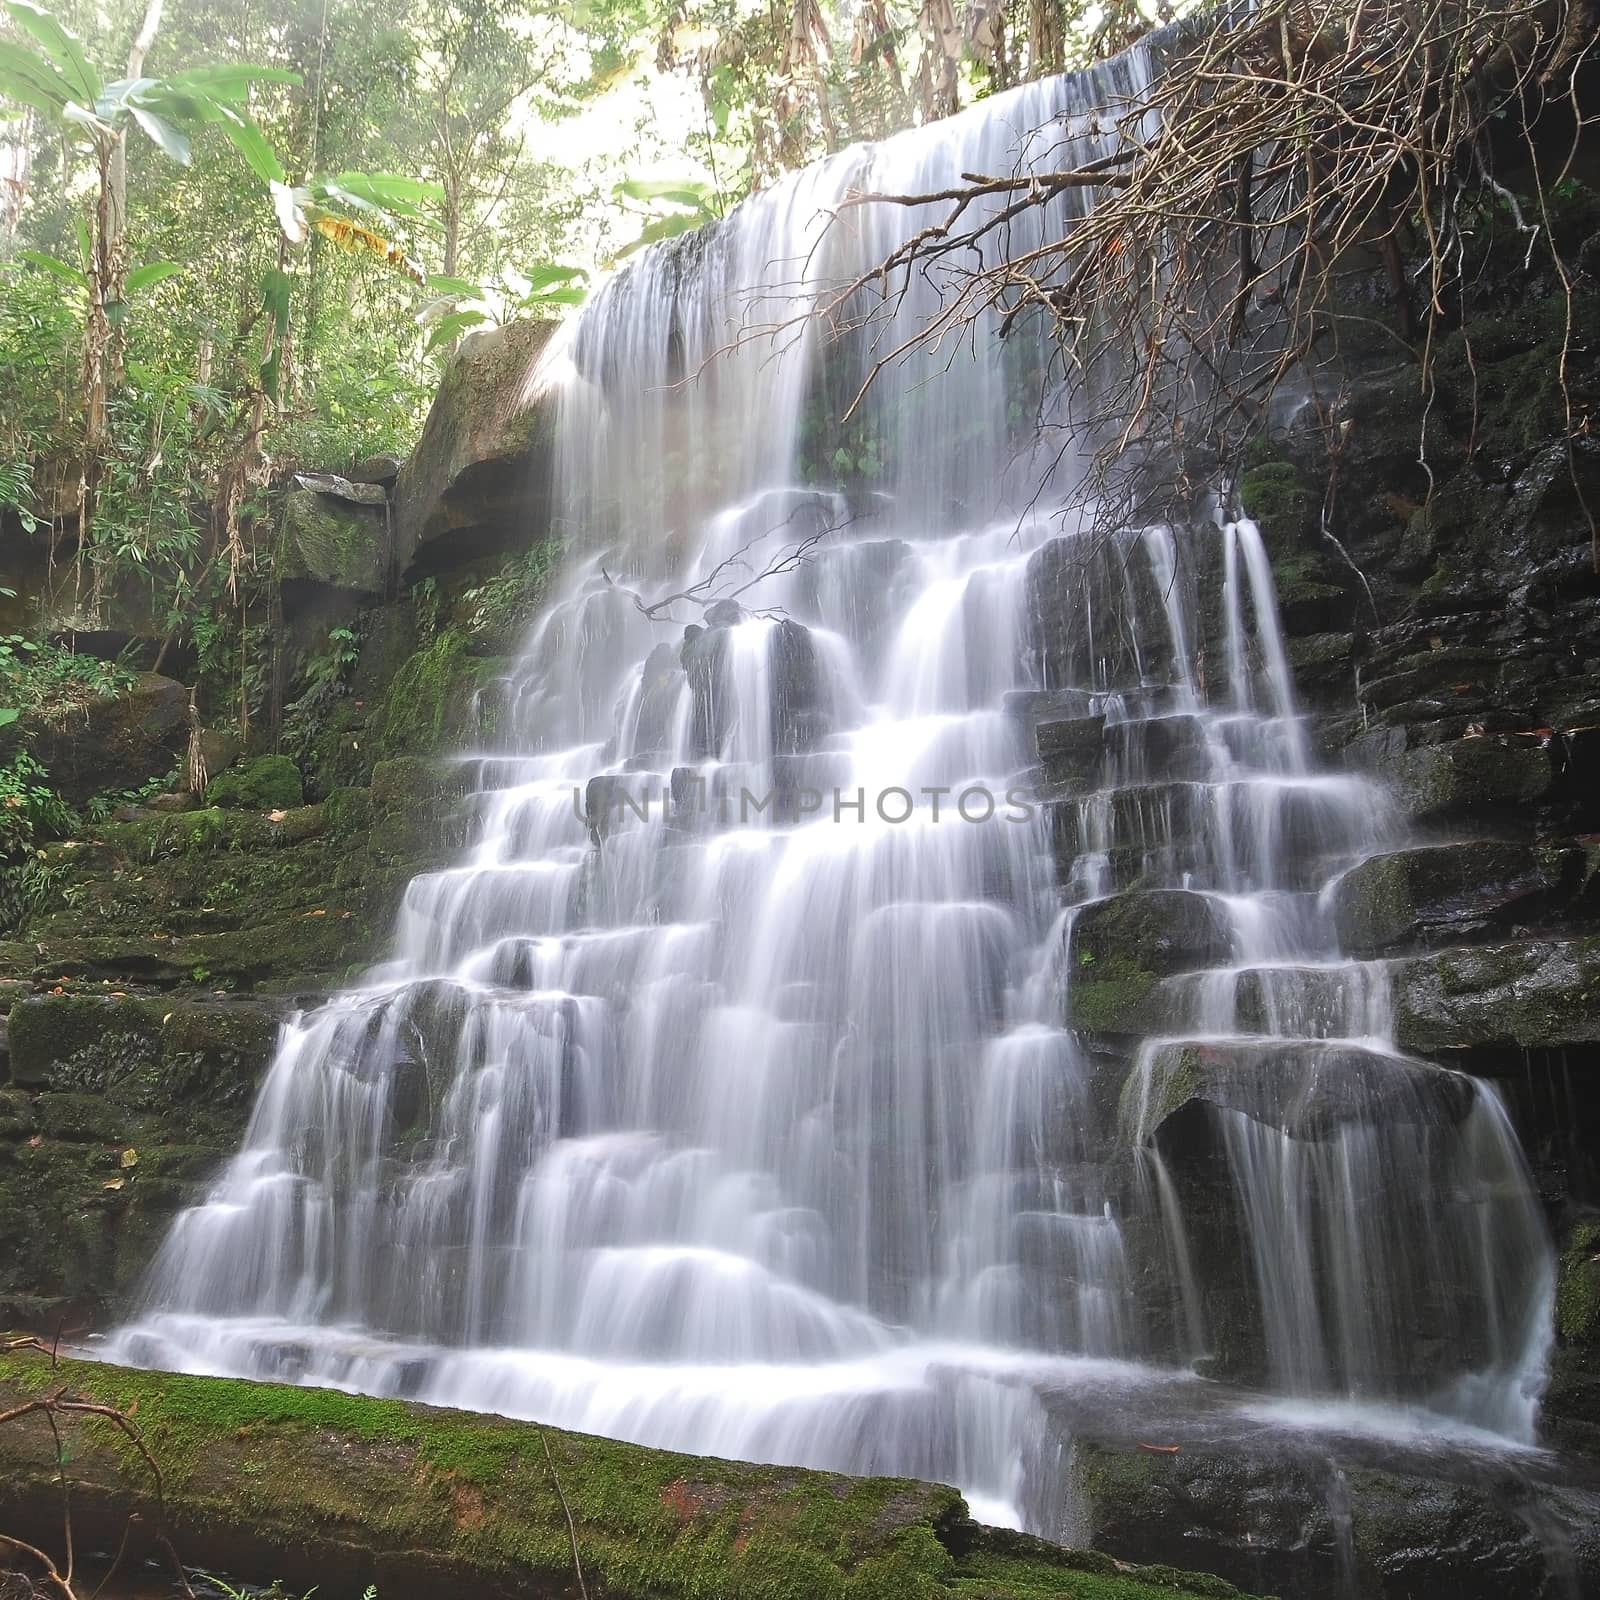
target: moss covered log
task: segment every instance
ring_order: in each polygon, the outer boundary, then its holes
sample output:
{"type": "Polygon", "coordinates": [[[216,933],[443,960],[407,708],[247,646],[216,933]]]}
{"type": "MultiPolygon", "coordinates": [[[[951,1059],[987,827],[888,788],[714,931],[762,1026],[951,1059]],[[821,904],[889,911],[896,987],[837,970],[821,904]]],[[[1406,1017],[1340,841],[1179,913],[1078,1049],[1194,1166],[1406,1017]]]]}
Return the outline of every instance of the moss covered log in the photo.
{"type": "MultiPolygon", "coordinates": [[[[1174,1600],[1174,1596],[1232,1597],[1238,1591],[1218,1580],[1162,1568],[1142,1568],[977,1526],[955,1490],[903,1480],[867,1479],[673,1454],[513,1421],[321,1390],[134,1371],[22,1351],[0,1356],[0,1410],[62,1388],[130,1414],[164,1476],[168,1525],[183,1559],[257,1580],[278,1578],[336,1600],[375,1582],[382,1596],[566,1597],[580,1593],[572,1557],[575,1540],[589,1595],[624,1600],[726,1597],[730,1600],[1033,1600],[1174,1600]]],[[[129,1513],[137,1511],[148,1534],[160,1521],[148,1468],[113,1422],[94,1416],[60,1420],[78,1547],[118,1544],[129,1513]]],[[[46,1418],[36,1414],[0,1428],[0,1530],[49,1548],[60,1540],[61,1506],[55,1447],[46,1418]]]]}

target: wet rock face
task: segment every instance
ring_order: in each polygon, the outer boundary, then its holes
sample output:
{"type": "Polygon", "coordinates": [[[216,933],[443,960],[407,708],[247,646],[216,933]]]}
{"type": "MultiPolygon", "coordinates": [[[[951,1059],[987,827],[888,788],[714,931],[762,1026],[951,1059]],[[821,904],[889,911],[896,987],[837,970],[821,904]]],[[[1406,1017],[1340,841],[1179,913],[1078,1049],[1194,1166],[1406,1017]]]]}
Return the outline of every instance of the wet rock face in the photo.
{"type": "Polygon", "coordinates": [[[1331,892],[1331,909],[1344,951],[1357,956],[1372,956],[1407,945],[1448,943],[1488,935],[1495,929],[1538,917],[1563,900],[1581,895],[1586,875],[1581,853],[1490,841],[1474,841],[1457,844],[1417,847],[1371,857],[1341,877],[1331,892]]]}
{"type": "Polygon", "coordinates": [[[1154,1419],[1155,1451],[1126,1438],[1079,1444],[1076,1470],[1097,1547],[1116,1555],[1210,1569],[1246,1588],[1320,1600],[1343,1600],[1343,1596],[1460,1596],[1464,1600],[1517,1600],[1562,1592],[1552,1586],[1552,1550],[1559,1549],[1576,1593],[1589,1593],[1600,1578],[1600,1544],[1594,1532],[1600,1497],[1592,1490],[1539,1481],[1508,1467],[1487,1474],[1468,1457],[1429,1460],[1417,1452],[1375,1450],[1356,1441],[1323,1441],[1316,1451],[1284,1434],[1227,1441],[1164,1432],[1154,1419]]]}
{"type": "Polygon", "coordinates": [[[1336,1137],[1341,1131],[1375,1121],[1387,1126],[1443,1127],[1460,1121],[1472,1107],[1473,1092],[1465,1079],[1444,1069],[1345,1044],[1230,1041],[1174,1044],[1157,1047],[1151,1066],[1150,1104],[1143,1109],[1147,1132],[1168,1154],[1181,1155],[1189,1148],[1218,1149],[1210,1118],[1217,1112],[1234,1112],[1298,1140],[1321,1141],[1336,1137]]]}
{"type": "MultiPolygon", "coordinates": [[[[1563,1256],[1561,1304],[1582,1298],[1587,1259],[1575,1243],[1600,1200],[1600,1011],[1593,850],[1600,823],[1600,596],[1588,507],[1600,502],[1600,444],[1570,432],[1567,398],[1600,394],[1600,286],[1594,276],[1592,196],[1586,193],[1551,210],[1553,232],[1575,269],[1569,342],[1567,297],[1555,283],[1529,284],[1516,252],[1490,252],[1470,323],[1440,342],[1431,395],[1384,351],[1347,354],[1331,416],[1342,433],[1337,469],[1328,460],[1326,418],[1297,417],[1260,447],[1244,501],[1263,526],[1277,577],[1288,654],[1316,744],[1331,761],[1378,780],[1390,799],[1404,842],[1348,871],[1321,903],[1347,954],[1385,958],[1398,1047],[1494,1081],[1530,1162],[1563,1256]],[[1355,607],[1320,615],[1301,593],[1308,558],[1333,564],[1355,607]],[[1325,506],[1334,547],[1307,508],[1325,506]]],[[[1600,1451],[1600,1335],[1582,1318],[1564,1320],[1556,1307],[1557,1339],[1540,1421],[1546,1437],[1600,1451]]],[[[1402,1593],[1407,1573],[1398,1555],[1385,1592],[1402,1593]]],[[[1441,1583],[1470,1582],[1443,1565],[1441,1583]]]]}
{"type": "Polygon", "coordinates": [[[1397,1042],[1406,1049],[1429,1053],[1502,1045],[1529,1048],[1600,1044],[1600,937],[1523,941],[1453,949],[1405,958],[1390,964],[1397,1042]]]}
{"type": "Polygon", "coordinates": [[[1041,546],[1029,562],[1026,601],[1029,648],[1043,684],[1051,689],[1072,687],[1099,690],[1137,689],[1142,683],[1166,681],[1172,664],[1150,649],[1156,630],[1132,626],[1131,618],[1160,616],[1166,602],[1163,585],[1139,549],[1120,540],[1088,536],[1054,539],[1041,546]],[[1136,637],[1145,642],[1143,655],[1133,645],[1136,637]]]}
{"type": "Polygon", "coordinates": [[[1110,897],[1087,906],[1074,919],[1068,955],[1075,970],[1086,969],[1092,981],[1095,966],[1117,960],[1158,977],[1220,964],[1228,960],[1231,944],[1226,917],[1208,896],[1184,890],[1152,890],[1110,897]]]}

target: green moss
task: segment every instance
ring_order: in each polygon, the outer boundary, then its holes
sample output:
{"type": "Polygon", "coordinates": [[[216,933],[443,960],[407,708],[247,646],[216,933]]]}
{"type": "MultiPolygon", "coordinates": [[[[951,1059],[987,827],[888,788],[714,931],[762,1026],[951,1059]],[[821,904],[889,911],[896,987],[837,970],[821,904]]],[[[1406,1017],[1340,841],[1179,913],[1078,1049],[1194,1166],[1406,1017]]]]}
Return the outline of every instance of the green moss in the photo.
{"type": "Polygon", "coordinates": [[[277,574],[280,580],[307,580],[324,585],[372,594],[382,592],[387,561],[385,512],[381,504],[363,505],[305,488],[292,490],[284,497],[277,574]]]}
{"type": "Polygon", "coordinates": [[[488,662],[468,656],[465,634],[449,629],[427,648],[412,655],[397,672],[374,726],[375,747],[380,758],[439,755],[459,746],[471,720],[472,698],[490,671],[488,662]]]}
{"type": "Polygon", "coordinates": [[[1590,1218],[1577,1223],[1569,1233],[1560,1263],[1557,1294],[1557,1327],[1563,1341],[1568,1344],[1600,1344],[1600,1219],[1590,1218]]]}
{"type": "Polygon", "coordinates": [[[335,787],[328,793],[322,807],[328,833],[335,838],[364,834],[370,826],[371,812],[371,796],[368,787],[335,787]]]}
{"type": "Polygon", "coordinates": [[[281,755],[266,755],[246,761],[224,772],[211,781],[206,790],[207,807],[232,807],[256,810],[285,810],[301,806],[304,798],[302,779],[293,762],[281,755]]]}
{"type": "Polygon", "coordinates": [[[9,1028],[14,1079],[20,1084],[102,1094],[111,1083],[159,1051],[160,1012],[155,1003],[65,994],[34,997],[13,1008],[9,1028]]]}
{"type": "Polygon", "coordinates": [[[1124,955],[1110,955],[1079,966],[1069,979],[1066,997],[1068,1026],[1093,1032],[1128,1033],[1144,1031],[1143,1007],[1158,982],[1157,976],[1124,955]]]}
{"type": "MultiPolygon", "coordinates": [[[[934,1600],[947,1596],[1016,1600],[1047,1594],[1089,1600],[1169,1600],[1174,1592],[1232,1596],[1230,1588],[1164,1571],[1147,1581],[1138,1570],[971,1527],[955,1490],[900,1480],[864,1479],[682,1456],[510,1421],[319,1390],[139,1372],[14,1353],[0,1358],[0,1403],[64,1382],[97,1401],[131,1411],[166,1480],[168,1502],[191,1531],[232,1527],[277,1545],[287,1574],[298,1557],[314,1565],[332,1539],[378,1574],[393,1550],[413,1553],[389,1568],[403,1593],[405,1559],[455,1575],[464,1594],[486,1580],[533,1596],[568,1592],[572,1566],[568,1509],[591,1590],[619,1600],[736,1595],[742,1600],[934,1600]]],[[[92,1419],[65,1424],[76,1499],[116,1472],[129,1484],[146,1482],[135,1448],[111,1424],[92,1419]]],[[[55,1453],[47,1430],[26,1423],[0,1434],[0,1505],[12,1485],[52,1483],[55,1453]]]]}
{"type": "Polygon", "coordinates": [[[1131,1073],[1123,1085],[1119,1108],[1119,1124],[1123,1137],[1131,1143],[1138,1143],[1150,1137],[1164,1120],[1197,1095],[1201,1087],[1204,1071],[1196,1046],[1184,1046],[1179,1048],[1167,1047],[1157,1051],[1142,1071],[1131,1073]]]}
{"type": "Polygon", "coordinates": [[[1257,523],[1276,563],[1297,544],[1316,514],[1316,498],[1296,467],[1288,461],[1263,462],[1244,472],[1239,481],[1239,499],[1245,514],[1257,523]]]}

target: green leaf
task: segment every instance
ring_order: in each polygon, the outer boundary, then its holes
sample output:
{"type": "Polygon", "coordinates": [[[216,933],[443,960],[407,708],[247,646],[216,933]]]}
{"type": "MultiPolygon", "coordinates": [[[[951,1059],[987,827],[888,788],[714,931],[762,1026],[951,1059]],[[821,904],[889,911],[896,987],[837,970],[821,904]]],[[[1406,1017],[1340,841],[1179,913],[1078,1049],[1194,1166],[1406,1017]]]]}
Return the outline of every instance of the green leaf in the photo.
{"type": "Polygon", "coordinates": [[[79,289],[87,291],[90,283],[86,274],[68,263],[46,253],[30,249],[23,249],[18,252],[20,258],[32,265],[79,289]]]}
{"type": "Polygon", "coordinates": [[[19,709],[13,708],[0,708],[0,727],[10,726],[19,720],[21,713],[19,709]]]}
{"type": "Polygon", "coordinates": [[[531,308],[554,305],[565,306],[578,306],[583,304],[589,295],[586,287],[574,286],[573,287],[552,289],[531,294],[525,297],[521,303],[525,306],[531,308]]]}
{"type": "Polygon", "coordinates": [[[131,270],[127,275],[125,289],[127,294],[132,295],[146,288],[152,287],[182,272],[183,268],[180,263],[169,261],[161,261],[145,264],[131,270]]]}
{"type": "Polygon", "coordinates": [[[449,297],[462,298],[486,299],[483,286],[464,279],[442,275],[431,275],[427,277],[425,286],[449,297]]]}
{"type": "Polygon", "coordinates": [[[97,141],[114,135],[114,128],[94,111],[87,108],[74,101],[69,101],[61,110],[61,116],[64,121],[71,124],[84,127],[97,141]]]}
{"type": "Polygon", "coordinates": [[[225,115],[218,121],[225,134],[240,152],[253,172],[265,183],[286,183],[286,175],[270,145],[255,123],[243,114],[222,106],[225,115]]]}
{"type": "Polygon", "coordinates": [[[470,309],[456,312],[440,319],[427,343],[427,349],[431,351],[441,344],[449,342],[468,329],[485,323],[490,320],[486,313],[470,309]]]}
{"type": "Polygon", "coordinates": [[[70,84],[75,97],[91,105],[99,98],[102,86],[99,74],[87,58],[79,41],[48,11],[31,0],[0,0],[16,25],[39,45],[50,62],[70,84]]]}
{"type": "Polygon", "coordinates": [[[261,386],[273,403],[278,404],[281,358],[289,327],[293,279],[285,272],[275,267],[264,274],[262,285],[262,305],[272,325],[274,332],[271,352],[260,368],[261,386]]]}
{"type": "Polygon", "coordinates": [[[125,108],[129,100],[148,93],[159,86],[158,80],[147,78],[121,79],[106,84],[96,103],[96,109],[99,115],[108,120],[125,108]]]}
{"type": "Polygon", "coordinates": [[[701,224],[705,219],[689,212],[679,212],[657,218],[648,223],[637,238],[617,252],[617,259],[621,260],[647,246],[692,230],[701,224]]]}
{"type": "Polygon", "coordinates": [[[402,207],[426,201],[441,201],[444,197],[441,184],[394,174],[376,174],[350,171],[338,173],[325,181],[374,205],[390,207],[402,207]]]}
{"type": "Polygon", "coordinates": [[[171,159],[182,165],[190,164],[192,153],[191,143],[187,134],[150,110],[135,104],[130,106],[131,115],[148,137],[171,159]]]}
{"type": "Polygon", "coordinates": [[[59,117],[64,107],[73,97],[72,87],[63,76],[34,51],[13,41],[0,39],[0,94],[28,105],[53,119],[59,117]]]}
{"type": "Polygon", "coordinates": [[[528,283],[528,293],[538,293],[547,288],[568,284],[575,280],[587,280],[588,274],[584,268],[556,263],[540,262],[526,269],[525,276],[528,283]]]}
{"type": "Polygon", "coordinates": [[[714,192],[709,185],[690,180],[679,179],[657,180],[629,179],[616,184],[613,192],[618,197],[650,202],[661,200],[700,211],[709,211],[714,192]]]}
{"type": "Polygon", "coordinates": [[[169,75],[165,83],[182,92],[191,91],[213,99],[240,102],[246,100],[251,85],[262,82],[298,86],[302,81],[301,75],[289,69],[243,64],[191,68],[169,75]]]}
{"type": "Polygon", "coordinates": [[[126,318],[128,308],[126,302],[122,300],[107,300],[104,305],[104,310],[108,325],[114,328],[122,325],[126,318]]]}

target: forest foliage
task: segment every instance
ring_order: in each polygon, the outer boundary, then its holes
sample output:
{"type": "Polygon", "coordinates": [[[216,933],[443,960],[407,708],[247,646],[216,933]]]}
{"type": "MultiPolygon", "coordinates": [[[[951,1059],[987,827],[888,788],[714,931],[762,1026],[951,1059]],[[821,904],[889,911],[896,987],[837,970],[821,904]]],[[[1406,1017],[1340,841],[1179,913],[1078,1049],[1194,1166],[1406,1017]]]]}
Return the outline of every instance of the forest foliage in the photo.
{"type": "Polygon", "coordinates": [[[286,6],[212,0],[6,0],[0,24],[0,510],[8,536],[50,534],[54,623],[91,625],[108,577],[147,582],[153,608],[170,608],[225,575],[232,593],[263,487],[300,463],[331,469],[413,441],[447,351],[469,329],[529,313],[555,316],[583,299],[594,271],[639,246],[717,216],[744,194],[831,148],[951,111],[958,103],[1119,43],[1148,23],[1142,11],[1076,13],[1050,0],[864,0],[297,0],[286,6]]]}

